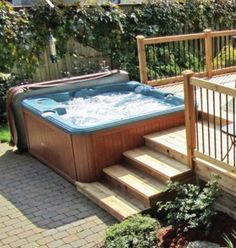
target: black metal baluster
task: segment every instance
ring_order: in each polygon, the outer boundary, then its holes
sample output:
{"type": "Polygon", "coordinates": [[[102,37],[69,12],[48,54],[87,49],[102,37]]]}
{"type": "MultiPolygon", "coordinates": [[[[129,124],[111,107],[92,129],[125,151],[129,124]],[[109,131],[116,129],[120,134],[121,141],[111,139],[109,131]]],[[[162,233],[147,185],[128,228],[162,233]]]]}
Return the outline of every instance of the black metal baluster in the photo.
{"type": "Polygon", "coordinates": [[[153,44],[152,47],[152,59],[151,57],[152,61],[152,65],[151,69],[153,77],[152,76],[152,80],[156,80],[157,78],[156,62],[156,45],[153,44]]]}
{"type": "Polygon", "coordinates": [[[233,52],[232,56],[233,62],[233,66],[235,66],[235,54],[234,56],[235,52],[234,50],[235,46],[235,42],[236,42],[235,40],[231,40],[232,48],[232,54],[233,52]]]}
{"type": "Polygon", "coordinates": [[[176,52],[176,45],[175,44],[177,43],[173,42],[172,45],[173,47],[174,61],[175,75],[176,77],[177,73],[177,67],[176,56],[177,58],[176,54],[177,50],[176,52]]]}
{"type": "Polygon", "coordinates": [[[216,53],[217,63],[217,67],[215,68],[219,69],[219,56],[218,55],[220,50],[219,37],[216,37],[217,45],[216,53]]]}
{"type": "MultiPolygon", "coordinates": [[[[193,55],[195,59],[196,58],[196,49],[195,42],[197,41],[193,40],[192,41],[193,49],[192,47],[193,51],[193,55]]],[[[193,68],[195,73],[196,71],[196,64],[194,59],[193,68]]]]}
{"type": "Polygon", "coordinates": [[[150,52],[149,46],[146,46],[145,49],[146,58],[147,64],[147,74],[148,80],[149,80],[153,79],[151,77],[149,68],[151,67],[150,61],[150,57],[149,50],[150,52]]]}
{"type": "Polygon", "coordinates": [[[229,36],[227,36],[228,49],[229,53],[228,62],[228,66],[232,66],[231,61],[231,55],[230,42],[229,36]]]}
{"type": "Polygon", "coordinates": [[[202,152],[205,153],[205,149],[204,138],[204,116],[203,112],[204,114],[203,107],[203,101],[202,92],[202,88],[200,88],[200,94],[201,108],[201,120],[202,134],[202,152]]]}
{"type": "Polygon", "coordinates": [[[197,54],[198,68],[199,73],[201,70],[201,53],[200,50],[201,52],[200,47],[201,40],[199,39],[197,39],[197,54]]]}
{"type": "Polygon", "coordinates": [[[213,112],[214,118],[213,122],[214,128],[214,146],[215,158],[217,158],[217,154],[216,141],[216,119],[215,104],[215,91],[212,91],[213,97],[213,112]]]}
{"type": "Polygon", "coordinates": [[[235,97],[233,97],[233,135],[232,139],[233,137],[232,143],[233,141],[233,157],[234,162],[233,164],[235,168],[236,165],[236,161],[235,161],[236,159],[236,155],[235,157],[236,153],[235,155],[236,150],[235,145],[235,130],[236,132],[235,127],[235,97]]]}
{"type": "MultiPolygon", "coordinates": [[[[181,49],[180,42],[179,40],[177,44],[178,44],[178,54],[180,57],[181,51],[180,53],[181,49]]],[[[182,71],[181,65],[179,63],[179,71],[178,75],[181,75],[182,71]]]]}
{"type": "MultiPolygon", "coordinates": [[[[226,123],[227,127],[226,125],[227,132],[227,136],[226,134],[227,140],[227,153],[229,150],[229,145],[228,141],[229,135],[228,136],[229,131],[229,127],[228,124],[229,126],[228,113],[228,95],[226,95],[226,123]]],[[[229,152],[227,155],[227,163],[229,163],[229,152]]]]}
{"type": "Polygon", "coordinates": [[[221,162],[223,159],[223,148],[222,139],[223,141],[222,132],[222,100],[221,93],[219,93],[219,104],[220,118],[220,141],[221,155],[221,162]]]}
{"type": "MultiPolygon", "coordinates": [[[[205,48],[205,42],[203,39],[202,46],[202,57],[205,58],[205,53],[206,55],[205,48]]],[[[202,68],[203,72],[205,70],[206,62],[204,58],[204,62],[202,64],[203,67],[202,68]]]]}
{"type": "Polygon", "coordinates": [[[197,88],[198,87],[194,86],[194,90],[195,106],[195,119],[196,123],[195,121],[196,132],[197,148],[198,151],[199,149],[199,140],[198,125],[198,113],[197,98],[197,88]]]}
{"type": "MultiPolygon", "coordinates": [[[[219,37],[220,43],[220,52],[222,52],[222,37],[219,37]]],[[[221,67],[220,67],[221,69],[223,65],[222,62],[222,57],[221,55],[220,62],[221,67]]]]}
{"type": "Polygon", "coordinates": [[[168,47],[169,60],[169,64],[171,60],[171,54],[170,43],[167,43],[168,47]]]}
{"type": "Polygon", "coordinates": [[[191,69],[192,69],[191,66],[191,60],[190,56],[191,52],[190,45],[190,40],[187,41],[188,45],[188,68],[191,69]]]}
{"type": "Polygon", "coordinates": [[[226,44],[227,46],[226,36],[224,36],[224,43],[225,51],[225,55],[224,68],[226,67],[227,59],[227,48],[226,44]]]}
{"type": "Polygon", "coordinates": [[[208,153],[209,157],[211,155],[211,151],[210,148],[211,150],[210,144],[211,146],[210,142],[211,144],[210,139],[210,124],[209,115],[210,117],[209,110],[209,91],[210,90],[206,89],[206,93],[207,107],[207,120],[208,136],[208,150],[209,148],[208,153]]]}
{"type": "MultiPolygon", "coordinates": [[[[186,60],[186,46],[185,45],[186,41],[184,39],[183,44],[183,58],[184,64],[187,63],[186,60]]],[[[183,68],[186,69],[188,68],[183,68]]]]}
{"type": "Polygon", "coordinates": [[[155,51],[154,56],[153,66],[152,70],[154,71],[154,78],[155,76],[154,80],[158,79],[159,77],[160,79],[160,75],[159,75],[157,67],[158,67],[158,54],[160,57],[159,49],[158,51],[159,44],[154,45],[155,49],[153,50],[155,51]]]}

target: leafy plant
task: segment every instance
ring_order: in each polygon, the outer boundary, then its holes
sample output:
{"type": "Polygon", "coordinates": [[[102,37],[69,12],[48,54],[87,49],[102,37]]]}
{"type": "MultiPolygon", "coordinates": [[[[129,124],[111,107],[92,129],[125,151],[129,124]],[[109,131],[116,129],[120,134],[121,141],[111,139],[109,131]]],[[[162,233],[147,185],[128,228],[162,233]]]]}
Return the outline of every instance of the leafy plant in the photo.
{"type": "Polygon", "coordinates": [[[8,74],[0,73],[0,122],[5,122],[6,120],[6,119],[3,115],[5,114],[6,110],[6,94],[8,89],[10,88],[11,84],[10,80],[11,76],[12,75],[8,74]]]}
{"type": "Polygon", "coordinates": [[[198,185],[188,184],[181,184],[177,182],[170,182],[168,185],[167,192],[171,192],[177,195],[175,197],[172,201],[167,201],[166,203],[158,202],[157,204],[158,212],[163,211],[163,210],[167,212],[167,220],[169,224],[176,225],[182,225],[186,226],[185,230],[204,227],[204,230],[208,231],[212,223],[212,217],[216,214],[216,210],[214,208],[214,203],[216,199],[219,188],[217,180],[216,179],[208,182],[202,190],[198,185]]]}
{"type": "Polygon", "coordinates": [[[9,142],[10,140],[10,134],[8,126],[5,124],[0,124],[0,143],[3,142],[9,142]]]}
{"type": "Polygon", "coordinates": [[[231,44],[223,47],[216,57],[214,58],[213,63],[214,68],[222,67],[223,68],[231,66],[234,66],[236,63],[236,48],[231,44]]]}
{"type": "MultiPolygon", "coordinates": [[[[236,242],[233,243],[229,236],[228,236],[224,234],[224,239],[226,243],[226,247],[229,248],[234,248],[234,243],[236,242]]],[[[236,241],[236,232],[234,229],[232,233],[233,234],[231,234],[234,240],[236,241]]]]}
{"type": "Polygon", "coordinates": [[[157,241],[157,233],[156,235],[157,228],[160,228],[160,225],[158,221],[154,219],[147,216],[136,215],[136,216],[131,217],[124,221],[118,224],[114,225],[107,230],[105,240],[105,248],[131,248],[135,247],[136,248],[150,248],[155,246],[157,241]]]}

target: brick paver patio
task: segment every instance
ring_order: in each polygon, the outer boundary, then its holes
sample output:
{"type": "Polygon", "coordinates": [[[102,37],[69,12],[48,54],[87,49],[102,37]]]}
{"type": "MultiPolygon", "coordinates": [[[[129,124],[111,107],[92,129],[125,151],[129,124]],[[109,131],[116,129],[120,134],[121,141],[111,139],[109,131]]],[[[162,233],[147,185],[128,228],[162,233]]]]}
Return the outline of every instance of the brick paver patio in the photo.
{"type": "Polygon", "coordinates": [[[100,243],[104,236],[105,231],[108,226],[115,223],[114,219],[100,208],[76,191],[75,187],[44,165],[27,154],[21,155],[14,151],[6,144],[0,144],[0,248],[12,247],[33,248],[39,247],[41,248],[46,247],[50,248],[59,247],[63,248],[72,247],[93,247],[100,243]]]}

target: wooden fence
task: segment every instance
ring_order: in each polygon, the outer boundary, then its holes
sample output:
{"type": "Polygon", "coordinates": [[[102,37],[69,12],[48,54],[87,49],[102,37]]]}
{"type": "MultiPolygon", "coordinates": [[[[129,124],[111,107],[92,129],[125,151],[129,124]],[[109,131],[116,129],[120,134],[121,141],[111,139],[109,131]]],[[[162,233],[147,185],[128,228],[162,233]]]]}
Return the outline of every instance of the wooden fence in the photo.
{"type": "Polygon", "coordinates": [[[82,75],[92,73],[100,70],[106,60],[105,65],[110,66],[110,58],[105,56],[101,53],[90,47],[86,47],[78,43],[73,40],[69,40],[67,46],[67,53],[63,57],[58,59],[56,63],[52,63],[50,59],[50,52],[48,48],[42,53],[40,64],[36,71],[33,75],[32,80],[34,82],[44,81],[57,79],[68,76],[82,75]]]}
{"type": "Polygon", "coordinates": [[[189,34],[162,37],[146,38],[140,35],[136,37],[137,41],[139,60],[140,76],[141,82],[155,86],[172,82],[183,81],[182,70],[190,69],[197,73],[198,76],[206,76],[210,77],[214,75],[235,71],[236,65],[236,50],[234,50],[236,30],[216,31],[211,31],[210,29],[206,29],[203,33],[189,34]]]}

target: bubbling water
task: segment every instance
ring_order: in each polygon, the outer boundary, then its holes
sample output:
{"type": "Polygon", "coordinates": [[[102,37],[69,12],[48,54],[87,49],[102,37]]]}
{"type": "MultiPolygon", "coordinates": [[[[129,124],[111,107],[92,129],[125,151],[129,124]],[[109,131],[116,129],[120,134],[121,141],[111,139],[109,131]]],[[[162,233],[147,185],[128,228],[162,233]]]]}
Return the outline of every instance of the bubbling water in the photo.
{"type": "Polygon", "coordinates": [[[143,95],[139,93],[132,92],[126,91],[120,92],[113,92],[103,93],[98,95],[92,96],[87,96],[74,98],[67,102],[62,103],[62,105],[66,110],[66,114],[61,115],[62,118],[71,121],[75,125],[79,127],[91,127],[106,123],[117,121],[151,113],[165,110],[173,106],[173,104],[167,103],[160,100],[154,97],[143,95]]]}

